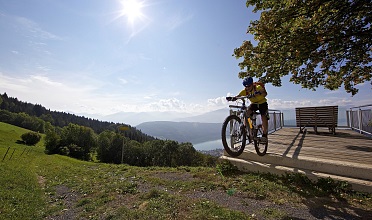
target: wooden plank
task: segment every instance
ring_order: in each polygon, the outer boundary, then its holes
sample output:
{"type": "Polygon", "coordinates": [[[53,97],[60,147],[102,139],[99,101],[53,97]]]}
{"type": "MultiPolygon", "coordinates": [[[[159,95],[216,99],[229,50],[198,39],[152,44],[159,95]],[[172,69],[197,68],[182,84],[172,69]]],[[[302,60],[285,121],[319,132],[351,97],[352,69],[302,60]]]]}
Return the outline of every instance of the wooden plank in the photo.
{"type": "Polygon", "coordinates": [[[314,131],[317,132],[317,127],[328,127],[331,132],[335,134],[335,127],[337,126],[338,118],[338,106],[319,106],[317,107],[304,107],[296,108],[296,123],[299,128],[300,126],[300,130],[302,133],[306,126],[307,127],[314,127],[314,131]]]}

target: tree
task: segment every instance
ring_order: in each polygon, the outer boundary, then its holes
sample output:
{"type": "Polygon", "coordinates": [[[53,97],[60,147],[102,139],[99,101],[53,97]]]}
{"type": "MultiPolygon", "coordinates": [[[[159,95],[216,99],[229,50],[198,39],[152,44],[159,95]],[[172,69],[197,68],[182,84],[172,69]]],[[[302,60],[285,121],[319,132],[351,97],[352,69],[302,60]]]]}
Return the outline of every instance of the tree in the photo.
{"type": "MultiPolygon", "coordinates": [[[[123,138],[126,138],[121,135],[112,131],[105,131],[100,134],[99,134],[97,142],[98,142],[97,157],[101,162],[108,163],[114,163],[118,164],[121,163],[122,148],[123,138]]],[[[124,141],[126,142],[129,140],[125,139],[124,141]]]]}
{"type": "Polygon", "coordinates": [[[69,150],[69,156],[79,159],[90,160],[90,155],[95,149],[97,145],[96,135],[92,129],[87,127],[82,126],[70,123],[68,126],[63,127],[61,134],[60,147],[67,147],[69,150]]]}
{"type": "Polygon", "coordinates": [[[48,154],[54,154],[59,153],[60,149],[59,150],[59,145],[61,137],[58,135],[54,128],[46,131],[45,142],[45,152],[48,154]]]}
{"type": "Polygon", "coordinates": [[[259,78],[264,83],[271,83],[275,86],[281,86],[281,77],[291,74],[290,81],[303,87],[314,90],[319,86],[323,86],[328,89],[333,90],[340,88],[343,84],[345,91],[354,95],[359,91],[355,86],[371,80],[372,49],[371,45],[372,27],[371,23],[372,15],[372,7],[371,0],[311,0],[307,1],[295,0],[246,0],[247,7],[254,6],[254,12],[261,11],[260,20],[250,22],[247,33],[254,34],[254,39],[258,42],[256,46],[251,41],[244,41],[240,47],[234,50],[234,56],[238,59],[243,57],[243,61],[238,64],[241,69],[239,77],[251,76],[259,78]]]}
{"type": "Polygon", "coordinates": [[[191,166],[195,165],[196,158],[195,156],[197,151],[195,149],[192,144],[187,142],[188,143],[181,143],[178,148],[178,154],[176,160],[178,165],[185,166],[191,166]]]}

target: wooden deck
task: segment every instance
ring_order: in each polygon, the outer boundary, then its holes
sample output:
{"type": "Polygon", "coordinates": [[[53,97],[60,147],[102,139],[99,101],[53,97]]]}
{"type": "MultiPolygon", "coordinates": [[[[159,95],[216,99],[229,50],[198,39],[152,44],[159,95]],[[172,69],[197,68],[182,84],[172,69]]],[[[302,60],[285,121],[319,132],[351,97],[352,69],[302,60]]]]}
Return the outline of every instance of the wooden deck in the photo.
{"type": "Polygon", "coordinates": [[[318,135],[311,128],[307,129],[305,133],[300,133],[299,128],[290,128],[286,127],[277,131],[269,135],[269,144],[266,156],[258,156],[255,151],[253,145],[249,144],[241,155],[237,158],[230,157],[226,152],[220,158],[223,160],[228,160],[235,165],[241,170],[245,171],[262,172],[267,172],[279,175],[290,172],[303,173],[313,180],[329,177],[337,180],[349,182],[354,190],[358,191],[372,193],[372,138],[367,137],[349,129],[336,128],[336,135],[331,134],[327,128],[318,129],[318,135]]]}
{"type": "Polygon", "coordinates": [[[332,161],[357,163],[372,166],[372,138],[367,137],[349,129],[337,129],[336,135],[329,133],[328,129],[318,129],[319,134],[317,134],[310,128],[304,133],[300,133],[298,128],[283,128],[269,135],[269,142],[268,153],[298,159],[305,157],[329,160],[332,161]]]}

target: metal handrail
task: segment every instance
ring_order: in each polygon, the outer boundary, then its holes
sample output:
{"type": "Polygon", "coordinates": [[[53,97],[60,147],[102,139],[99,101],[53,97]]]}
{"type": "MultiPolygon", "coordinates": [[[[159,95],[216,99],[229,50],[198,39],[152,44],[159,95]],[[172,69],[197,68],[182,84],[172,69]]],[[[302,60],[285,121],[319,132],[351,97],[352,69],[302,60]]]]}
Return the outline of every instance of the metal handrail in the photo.
{"type": "MultiPolygon", "coordinates": [[[[268,123],[268,133],[272,133],[283,128],[284,124],[284,118],[283,113],[279,110],[268,109],[269,113],[270,119],[268,123]]],[[[235,114],[233,110],[230,110],[230,115],[233,114],[235,114]]],[[[234,108],[238,107],[242,107],[240,106],[229,106],[234,108]]],[[[259,118],[258,116],[259,120],[261,120],[260,117],[259,118]]]]}
{"type": "Polygon", "coordinates": [[[359,133],[364,134],[372,135],[372,104],[368,104],[370,105],[365,105],[353,107],[346,111],[347,121],[347,126],[352,129],[355,130],[359,131],[359,133]],[[357,109],[358,110],[353,110],[353,109],[357,109]]]}
{"type": "Polygon", "coordinates": [[[284,124],[284,118],[283,113],[279,110],[277,110],[269,109],[270,120],[269,121],[268,128],[268,132],[271,133],[272,133],[283,128],[284,124]]]}

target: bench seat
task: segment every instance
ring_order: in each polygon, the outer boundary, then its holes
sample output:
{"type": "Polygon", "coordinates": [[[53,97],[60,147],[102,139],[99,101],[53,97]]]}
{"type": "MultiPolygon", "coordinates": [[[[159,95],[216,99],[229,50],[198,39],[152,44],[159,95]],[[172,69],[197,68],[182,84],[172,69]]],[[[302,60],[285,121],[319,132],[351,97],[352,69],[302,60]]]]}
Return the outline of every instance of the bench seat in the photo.
{"type": "Polygon", "coordinates": [[[335,129],[337,127],[338,117],[338,106],[318,106],[316,107],[304,107],[296,108],[296,126],[300,128],[300,132],[303,133],[306,126],[307,127],[313,127],[315,132],[318,133],[317,128],[320,127],[327,127],[332,134],[336,134],[335,129]]]}

